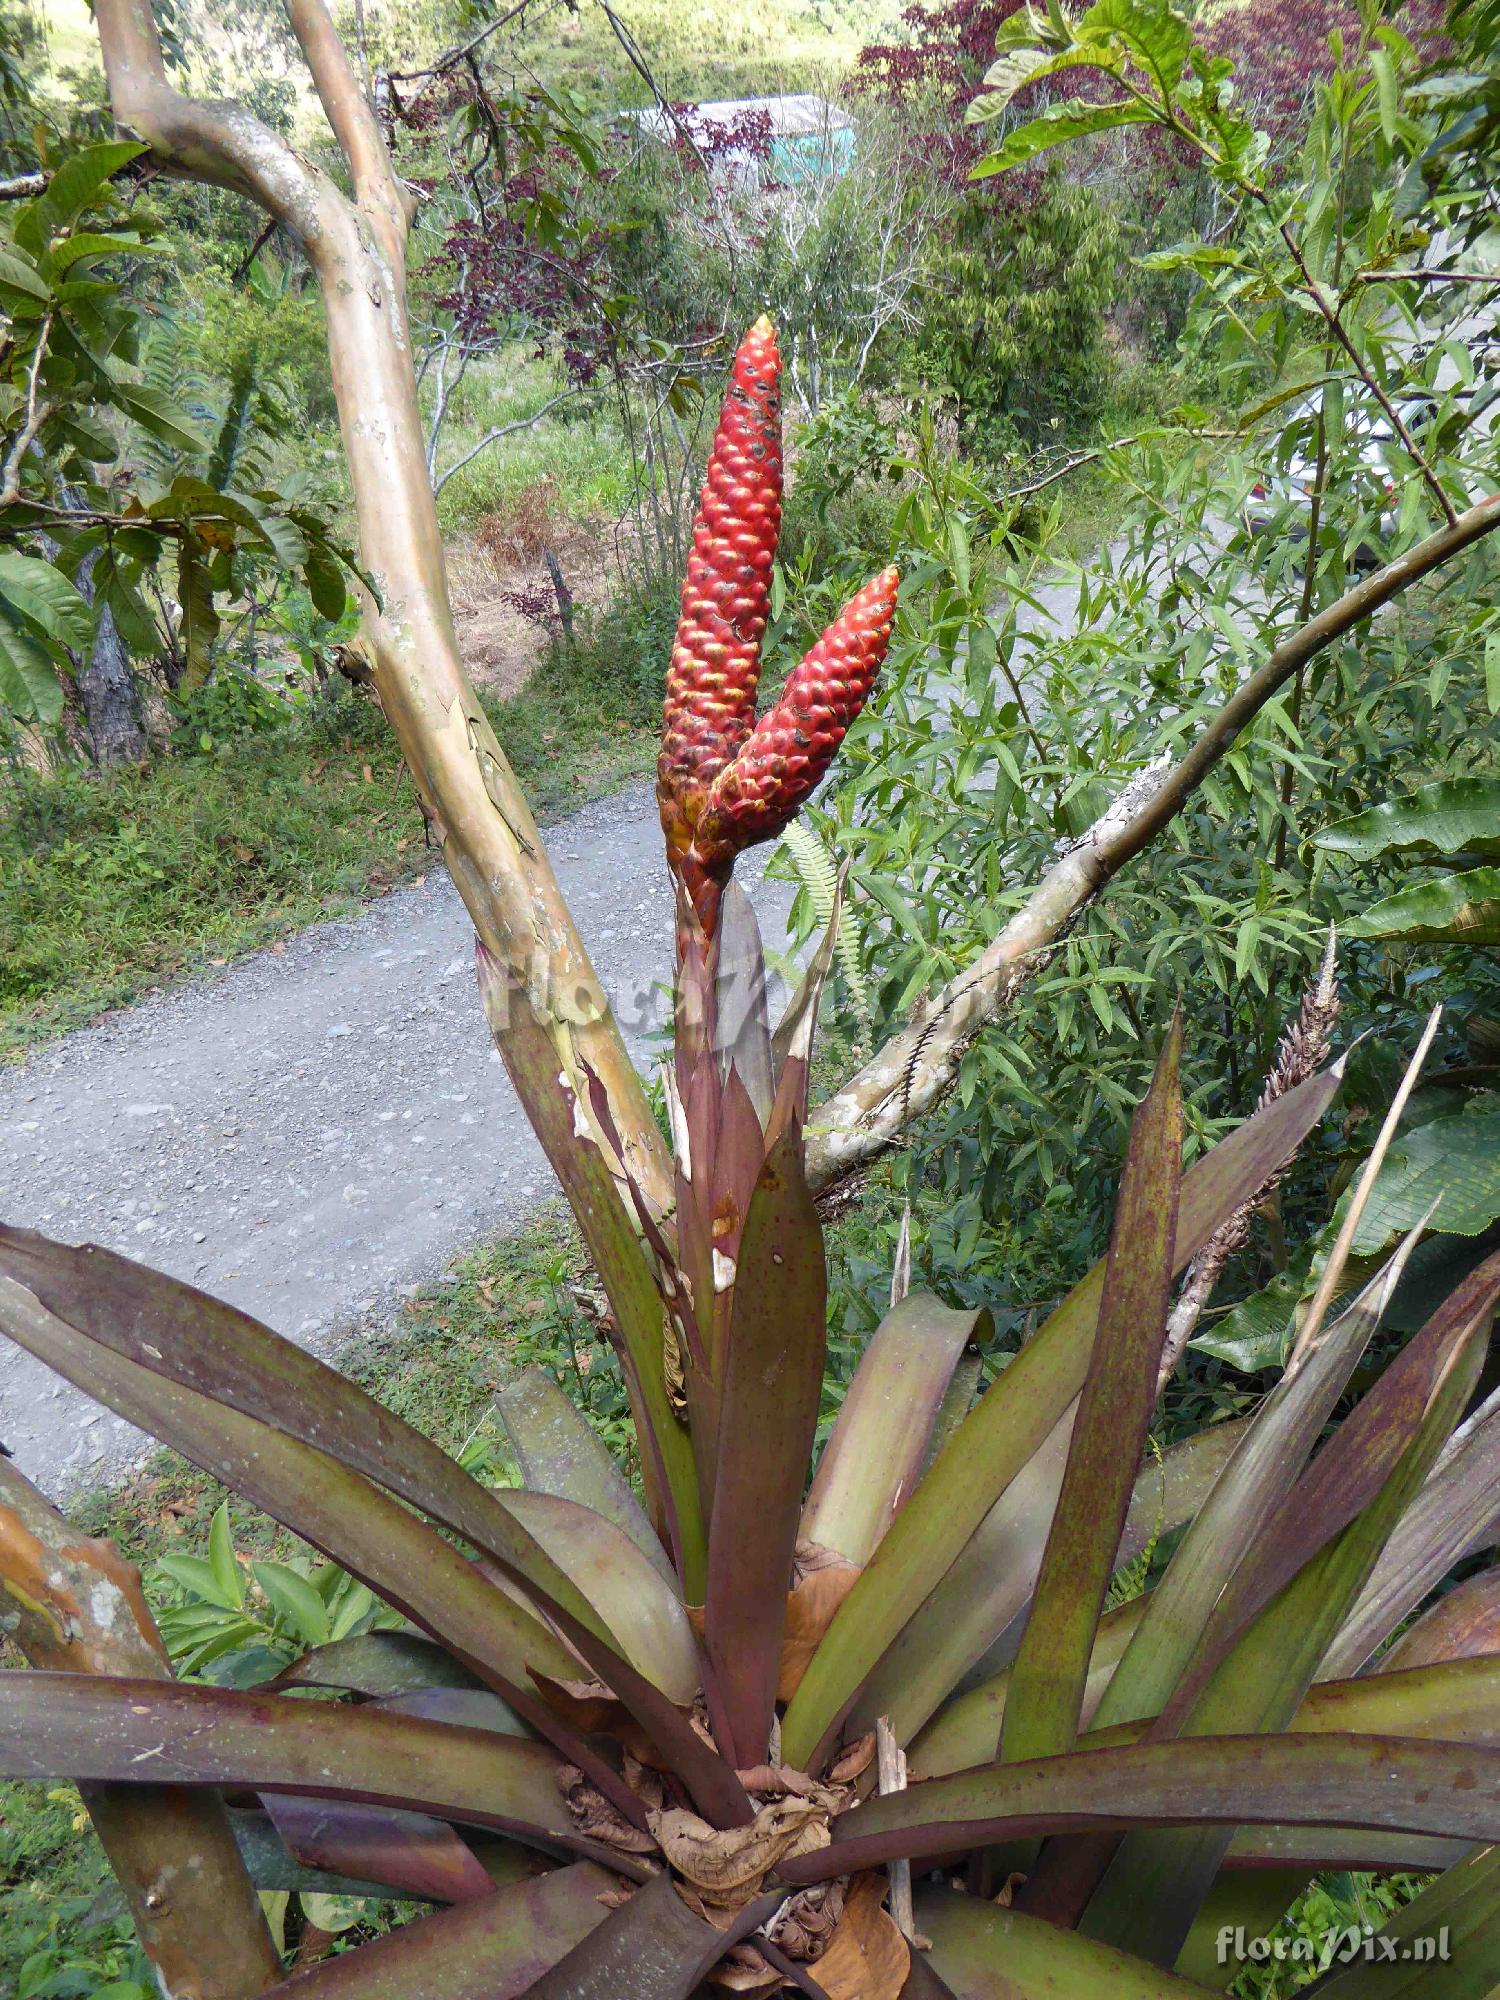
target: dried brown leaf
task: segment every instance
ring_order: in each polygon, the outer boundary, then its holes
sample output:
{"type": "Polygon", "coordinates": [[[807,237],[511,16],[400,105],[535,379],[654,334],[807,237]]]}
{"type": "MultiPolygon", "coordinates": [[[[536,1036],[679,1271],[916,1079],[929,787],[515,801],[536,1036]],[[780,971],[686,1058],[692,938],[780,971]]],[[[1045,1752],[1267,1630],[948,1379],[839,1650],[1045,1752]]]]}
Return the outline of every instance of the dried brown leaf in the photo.
{"type": "Polygon", "coordinates": [[[787,1601],[787,1615],[779,1668],[777,1698],[780,1703],[790,1702],[801,1682],[813,1654],[837,1612],[863,1570],[834,1551],[806,1541],[798,1544],[794,1558],[793,1587],[787,1601]]]}
{"type": "Polygon", "coordinates": [[[882,1874],[870,1872],[855,1877],[847,1894],[844,1911],[828,1947],[813,1967],[813,1975],[829,2000],[897,2000],[910,1972],[911,1949],[883,1905],[886,1883],[882,1874]]]}
{"type": "Polygon", "coordinates": [[[872,1730],[845,1747],[828,1771],[829,1782],[837,1787],[851,1784],[864,1774],[875,1757],[877,1748],[877,1733],[872,1730]]]}
{"type": "Polygon", "coordinates": [[[758,1895],[767,1876],[781,1861],[829,1844],[828,1806],[820,1801],[787,1797],[763,1805],[749,1826],[718,1830],[690,1810],[676,1808],[649,1814],[652,1833],[673,1870],[708,1902],[735,1910],[758,1895]]]}

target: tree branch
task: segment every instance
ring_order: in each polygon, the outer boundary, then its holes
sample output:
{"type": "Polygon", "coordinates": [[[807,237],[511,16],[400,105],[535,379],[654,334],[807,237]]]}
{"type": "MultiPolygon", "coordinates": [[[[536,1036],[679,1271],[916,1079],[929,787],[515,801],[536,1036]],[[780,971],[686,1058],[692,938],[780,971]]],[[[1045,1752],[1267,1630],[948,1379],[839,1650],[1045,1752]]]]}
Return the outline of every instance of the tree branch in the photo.
{"type": "Polygon", "coordinates": [[[287,0],[288,19],[312,76],[324,112],[349,168],[356,199],[363,207],[375,207],[387,213],[403,242],[416,200],[398,181],[373,111],[322,0],[287,0]]]}
{"type": "Polygon", "coordinates": [[[515,420],[491,430],[434,480],[433,492],[437,495],[451,478],[490,445],[518,431],[532,427],[557,405],[574,397],[578,392],[574,390],[564,390],[553,396],[528,417],[515,420]]]}
{"type": "Polygon", "coordinates": [[[1193,745],[1137,808],[1107,812],[1078,844],[1050,867],[1022,907],[974,963],[916,1011],[910,1023],[809,1117],[809,1181],[818,1191],[861,1169],[897,1140],[907,1124],[932,1106],[952,1082],[964,1050],[1093,897],[1167,826],[1256,715],[1311,657],[1500,525],[1500,492],[1470,507],[1425,541],[1366,578],[1291,634],[1209,722],[1193,745]]]}

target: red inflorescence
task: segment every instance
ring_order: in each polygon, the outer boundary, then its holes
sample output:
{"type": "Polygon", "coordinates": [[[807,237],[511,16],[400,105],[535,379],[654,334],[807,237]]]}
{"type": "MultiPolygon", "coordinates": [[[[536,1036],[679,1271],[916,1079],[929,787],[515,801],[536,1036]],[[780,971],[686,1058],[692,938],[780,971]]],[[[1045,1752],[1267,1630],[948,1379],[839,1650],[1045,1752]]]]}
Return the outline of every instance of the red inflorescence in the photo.
{"type": "Polygon", "coordinates": [[[657,793],[669,859],[707,932],[714,929],[719,899],[738,851],[778,834],[819,782],[867,697],[888,645],[898,582],[896,569],[888,569],[861,590],[792,673],[778,702],[757,724],[754,718],[760,644],[769,612],[769,586],[780,522],[781,482],[779,363],[774,330],[764,316],[741,342],[709,462],[668,677],[657,793]]]}
{"type": "Polygon", "coordinates": [[[760,643],[769,613],[770,579],[780,527],[782,480],[778,351],[773,325],[764,315],[743,339],[737,351],[699,505],[667,681],[658,788],[669,851],[685,852],[709,785],[747,738],[753,726],[760,643]]]}
{"type": "Polygon", "coordinates": [[[737,756],[723,769],[710,788],[695,845],[709,862],[724,848],[729,854],[778,834],[822,779],[853,720],[863,707],[888,646],[899,578],[892,566],[865,585],[794,670],[775,706],[758,722],[737,756]]]}

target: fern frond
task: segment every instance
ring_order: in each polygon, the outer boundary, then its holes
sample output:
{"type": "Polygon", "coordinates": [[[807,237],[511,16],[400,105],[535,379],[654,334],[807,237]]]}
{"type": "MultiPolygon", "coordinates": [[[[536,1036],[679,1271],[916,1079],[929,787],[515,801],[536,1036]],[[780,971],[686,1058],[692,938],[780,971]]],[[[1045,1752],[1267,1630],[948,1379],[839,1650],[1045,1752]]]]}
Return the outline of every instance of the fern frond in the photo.
{"type": "MultiPolygon", "coordinates": [[[[808,896],[820,927],[826,929],[834,914],[838,873],[834,860],[822,843],[799,822],[793,821],[783,830],[782,843],[808,896]]],[[[868,985],[860,959],[857,932],[846,906],[841,912],[835,938],[835,957],[860,1017],[867,1024],[871,1018],[871,1003],[868,985]]]]}

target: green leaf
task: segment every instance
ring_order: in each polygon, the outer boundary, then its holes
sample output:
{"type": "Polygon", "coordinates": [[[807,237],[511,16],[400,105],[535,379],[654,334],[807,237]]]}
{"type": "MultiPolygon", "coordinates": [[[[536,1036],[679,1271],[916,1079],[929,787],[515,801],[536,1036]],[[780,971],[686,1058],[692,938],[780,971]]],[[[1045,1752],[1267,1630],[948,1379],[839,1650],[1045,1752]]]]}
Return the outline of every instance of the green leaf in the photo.
{"type": "Polygon", "coordinates": [[[89,146],[65,161],[52,176],[42,194],[26,204],[17,214],[14,232],[17,243],[34,254],[42,250],[52,237],[69,228],[113,174],[148,150],[141,143],[128,141],[108,141],[89,146]]]}
{"type": "MultiPolygon", "coordinates": [[[[1435,1200],[1438,1205],[1429,1227],[1448,1233],[1467,1236],[1482,1234],[1500,1215],[1500,1110],[1437,1119],[1399,1134],[1388,1152],[1354,1236],[1352,1251],[1357,1256],[1375,1255],[1422,1220],[1435,1200]]],[[[1335,1213],[1340,1219],[1353,1193],[1346,1194],[1335,1213]]]]}
{"type": "Polygon", "coordinates": [[[60,718],[63,706],[63,692],[53,656],[37,637],[8,618],[0,616],[0,706],[21,720],[35,719],[50,725],[60,718]]]}
{"type": "Polygon", "coordinates": [[[243,1605],[244,1584],[242,1572],[235,1558],[229,1519],[227,1500],[220,1504],[212,1519],[208,1541],[208,1558],[223,1601],[237,1609],[243,1605]]]}
{"type": "Polygon", "coordinates": [[[329,1640],[329,1623],[326,1607],[317,1592],[307,1580],[285,1565],[266,1561],[255,1561],[252,1566],[255,1579],[268,1602],[301,1643],[308,1646],[320,1646],[329,1640]]]}
{"type": "MultiPolygon", "coordinates": [[[[826,1633],[783,1720],[783,1758],[806,1770],[878,1662],[1017,1474],[1027,1464],[1083,1386],[1097,1321],[1104,1268],[1099,1264],[1069,1295],[1007,1369],[1000,1390],[984,1397],[956,1431],[896,1520],[826,1633]]],[[[1343,1075],[1339,1064],[1259,1112],[1195,1164],[1183,1180],[1174,1262],[1180,1270],[1210,1234],[1292,1154],[1332,1101],[1343,1075]]]]}
{"type": "Polygon", "coordinates": [[[1500,1848],[1484,1847],[1471,1852],[1392,1916],[1377,1934],[1369,1955],[1339,1969],[1318,1985],[1319,2000],[1490,2000],[1500,1983],[1500,1848]],[[1438,1958],[1439,1945],[1447,1946],[1444,1957],[1438,1958]]]}
{"type": "Polygon", "coordinates": [[[181,606],[181,634],[185,664],[179,691],[187,695],[203,685],[210,670],[212,646],[220,628],[208,551],[202,538],[190,529],[184,531],[179,542],[178,593],[181,606]]]}
{"type": "Polygon", "coordinates": [[[1133,1119],[1106,1265],[1092,1360],[1083,1388],[1047,1546],[1012,1677],[998,1754],[1010,1762],[1067,1751],[1076,1739],[1091,1654],[1157,1391],[1157,1374],[1167,1322],[1181,1170],[1183,1128],[1179,1076],[1183,1017],[1175,1014],[1149,1092],[1133,1119]]]}
{"type": "Polygon", "coordinates": [[[1095,105],[1074,98],[1050,106],[1031,121],[1010,132],[1000,147],[976,164],[968,176],[972,180],[983,179],[1018,167],[1045,151],[1071,140],[1130,125],[1155,122],[1150,111],[1130,99],[1095,105]]]}
{"type": "Polygon", "coordinates": [[[0,549],[0,602],[9,607],[13,614],[45,637],[77,651],[87,647],[92,634],[91,610],[74,585],[48,561],[8,549],[0,549]]]}
{"type": "Polygon", "coordinates": [[[88,257],[138,251],[143,247],[141,237],[132,233],[109,234],[103,233],[79,232],[54,245],[50,253],[51,268],[59,274],[71,269],[73,265],[88,257]]]}
{"type": "Polygon", "coordinates": [[[1487,702],[1492,716],[1500,713],[1500,625],[1495,625],[1487,632],[1484,645],[1483,664],[1487,702]]]}
{"type": "Polygon", "coordinates": [[[531,1367],[498,1389],[494,1403],[517,1463],[523,1486],[532,1491],[570,1499],[614,1523],[637,1545],[653,1566],[676,1587],[671,1565],[633,1493],[600,1436],[556,1382],[540,1368],[531,1367]]]}
{"type": "Polygon", "coordinates": [[[1206,1990],[1099,1943],[1064,1932],[1043,1920],[963,1892],[929,1885],[918,1891],[915,1904],[917,1928],[932,1941],[930,1953],[922,1954],[957,2000],[1068,2000],[1201,2000],[1206,1990]]]}
{"type": "Polygon", "coordinates": [[[125,413],[145,431],[172,447],[189,452],[202,452],[208,449],[209,441],[174,400],[163,392],[149,385],[116,379],[112,385],[112,398],[125,413]]]}
{"type": "Polygon", "coordinates": [[[18,253],[15,245],[0,245],[0,292],[8,291],[45,302],[50,296],[50,289],[31,261],[18,253]]]}
{"type": "Polygon", "coordinates": [[[205,1558],[184,1554],[171,1554],[160,1558],[159,1569],[186,1591],[205,1600],[208,1604],[226,1612],[232,1612],[240,1608],[241,1598],[232,1590],[225,1590],[214,1564],[205,1558]]]}
{"type": "Polygon", "coordinates": [[[316,546],[309,548],[303,572],[310,599],[321,616],[335,622],[343,617],[348,601],[348,592],[341,566],[327,549],[316,546]]]}
{"type": "Polygon", "coordinates": [[[1417,943],[1459,943],[1469,946],[1500,945],[1500,868],[1485,866],[1461,873],[1435,877],[1383,898],[1343,925],[1345,936],[1357,938],[1396,938],[1417,943]]]}
{"type": "MultiPolygon", "coordinates": [[[[1388,852],[1419,848],[1446,855],[1464,850],[1500,860],[1500,778],[1468,777],[1439,781],[1330,825],[1314,838],[1314,845],[1325,851],[1342,853],[1358,861],[1368,861],[1388,852]]],[[[1500,651],[1497,647],[1497,670],[1500,674],[1500,651]]]]}

